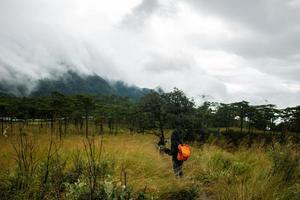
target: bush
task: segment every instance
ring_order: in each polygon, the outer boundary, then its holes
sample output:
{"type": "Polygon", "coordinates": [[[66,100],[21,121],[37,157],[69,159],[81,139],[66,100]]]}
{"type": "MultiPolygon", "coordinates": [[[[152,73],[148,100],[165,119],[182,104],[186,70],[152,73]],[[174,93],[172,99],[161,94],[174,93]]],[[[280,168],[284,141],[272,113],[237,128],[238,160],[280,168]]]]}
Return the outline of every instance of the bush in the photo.
{"type": "Polygon", "coordinates": [[[299,172],[297,171],[299,167],[299,155],[294,154],[292,150],[291,146],[281,146],[277,143],[274,148],[270,150],[268,154],[272,162],[272,172],[271,170],[272,175],[279,175],[281,176],[281,180],[285,182],[286,183],[292,183],[299,178],[299,172]]]}
{"type": "Polygon", "coordinates": [[[111,177],[109,176],[113,175],[114,164],[115,163],[108,160],[101,160],[97,166],[96,167],[96,172],[98,176],[101,180],[106,180],[104,179],[111,177]]]}
{"type": "Polygon", "coordinates": [[[81,198],[87,194],[88,196],[89,192],[89,189],[86,183],[81,181],[79,178],[76,182],[72,184],[68,183],[65,183],[66,191],[65,195],[67,199],[72,200],[76,200],[83,199],[81,198]]]}
{"type": "Polygon", "coordinates": [[[282,200],[299,200],[300,198],[300,184],[298,183],[295,184],[291,186],[283,193],[278,194],[279,198],[277,199],[282,200]]]}
{"type": "Polygon", "coordinates": [[[61,195],[64,190],[65,185],[64,184],[67,180],[66,165],[67,161],[62,157],[58,154],[54,154],[48,161],[47,159],[43,161],[39,164],[37,178],[35,179],[40,179],[40,193],[38,192],[40,196],[40,197],[49,196],[57,198],[60,198],[61,195]]]}
{"type": "Polygon", "coordinates": [[[135,199],[140,200],[153,200],[154,199],[153,195],[149,194],[144,191],[140,191],[142,192],[139,192],[137,198],[135,199]]]}
{"type": "Polygon", "coordinates": [[[84,172],[85,168],[85,164],[83,160],[82,153],[78,150],[74,152],[71,157],[72,165],[71,164],[72,168],[71,169],[67,171],[66,176],[66,182],[71,183],[75,183],[80,177],[84,172]]]}
{"type": "Polygon", "coordinates": [[[234,176],[235,175],[241,175],[245,174],[250,171],[250,166],[246,163],[239,161],[234,161],[231,166],[230,168],[234,176]]]}
{"type": "Polygon", "coordinates": [[[221,153],[218,153],[214,154],[211,158],[209,162],[209,167],[212,169],[219,169],[226,170],[230,168],[232,164],[232,160],[226,157],[222,154],[221,153]]]}
{"type": "Polygon", "coordinates": [[[0,179],[0,194],[2,199],[4,200],[8,199],[12,199],[15,194],[16,196],[17,190],[18,192],[17,182],[17,178],[15,176],[11,176],[8,171],[7,173],[2,173],[0,179]]]}
{"type": "Polygon", "coordinates": [[[179,191],[173,192],[168,193],[163,195],[160,199],[173,200],[190,200],[194,200],[199,198],[200,194],[200,192],[198,188],[196,187],[188,187],[190,188],[186,188],[179,191]]]}
{"type": "Polygon", "coordinates": [[[117,186],[112,183],[114,182],[106,181],[98,186],[93,194],[91,195],[88,184],[78,179],[78,181],[73,184],[68,183],[64,184],[66,185],[66,192],[65,196],[67,199],[74,200],[91,200],[89,199],[96,200],[116,200],[114,199],[123,200],[127,200],[132,199],[132,191],[129,187],[121,186],[117,186]]]}

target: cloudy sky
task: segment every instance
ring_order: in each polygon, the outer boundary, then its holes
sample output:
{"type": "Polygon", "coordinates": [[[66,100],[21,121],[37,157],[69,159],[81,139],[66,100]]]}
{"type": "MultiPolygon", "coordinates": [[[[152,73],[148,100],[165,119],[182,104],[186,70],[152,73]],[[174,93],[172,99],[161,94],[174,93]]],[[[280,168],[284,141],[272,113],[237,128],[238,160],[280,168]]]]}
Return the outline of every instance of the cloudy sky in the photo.
{"type": "Polygon", "coordinates": [[[60,74],[70,69],[86,74],[96,73],[108,79],[119,80],[142,87],[154,88],[160,86],[167,91],[171,90],[175,86],[185,91],[190,97],[195,97],[198,101],[202,95],[206,95],[205,100],[230,102],[244,99],[254,104],[274,103],[280,106],[291,106],[300,104],[300,0],[253,0],[249,1],[233,0],[122,0],[0,0],[0,81],[15,84],[25,84],[31,89],[37,79],[48,77],[55,78],[60,74]]]}

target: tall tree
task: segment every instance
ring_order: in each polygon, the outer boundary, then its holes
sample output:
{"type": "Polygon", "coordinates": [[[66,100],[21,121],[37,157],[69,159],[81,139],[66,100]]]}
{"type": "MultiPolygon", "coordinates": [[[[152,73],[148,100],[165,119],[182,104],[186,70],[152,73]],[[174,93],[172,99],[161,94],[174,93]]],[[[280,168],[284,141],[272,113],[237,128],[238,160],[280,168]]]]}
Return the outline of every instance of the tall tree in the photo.
{"type": "Polygon", "coordinates": [[[243,132],[243,128],[245,117],[247,116],[249,108],[249,102],[243,101],[239,102],[237,102],[232,104],[232,105],[236,112],[236,115],[239,116],[240,122],[240,132],[243,132]]]}
{"type": "Polygon", "coordinates": [[[201,124],[202,127],[208,127],[212,125],[213,115],[213,111],[211,107],[215,103],[207,102],[207,101],[202,104],[202,105],[197,108],[196,114],[198,119],[201,124]]]}
{"type": "Polygon", "coordinates": [[[194,126],[195,124],[195,119],[194,117],[196,112],[195,105],[193,99],[189,99],[184,93],[184,92],[174,87],[173,91],[170,92],[163,95],[164,100],[166,103],[166,105],[167,119],[170,124],[168,124],[172,127],[178,127],[185,131],[183,136],[187,139],[189,139],[194,138],[195,132],[194,126]]]}
{"type": "Polygon", "coordinates": [[[95,105],[95,101],[94,97],[83,95],[77,95],[76,98],[76,103],[79,109],[83,110],[83,111],[85,118],[85,136],[88,137],[89,133],[89,115],[90,115],[92,110],[94,109],[95,105]]]}
{"type": "Polygon", "coordinates": [[[143,112],[146,113],[150,114],[154,120],[153,123],[153,127],[158,128],[160,132],[160,136],[162,141],[164,141],[165,136],[164,135],[164,128],[166,121],[166,105],[164,100],[162,97],[162,95],[157,92],[153,91],[150,92],[140,99],[140,106],[143,112]]]}
{"type": "Polygon", "coordinates": [[[64,119],[65,125],[65,132],[66,130],[66,124],[67,116],[70,111],[69,109],[70,109],[69,103],[70,103],[69,99],[63,94],[59,92],[52,92],[50,100],[50,106],[52,110],[52,120],[51,124],[52,130],[54,125],[54,124],[58,118],[58,130],[60,140],[62,137],[62,122],[64,119]]]}
{"type": "Polygon", "coordinates": [[[300,106],[296,106],[298,107],[294,107],[292,110],[291,123],[292,121],[294,131],[300,134],[300,106]]]}
{"type": "Polygon", "coordinates": [[[279,117],[278,112],[275,105],[271,104],[266,104],[268,105],[262,105],[256,106],[256,112],[255,123],[255,127],[261,130],[264,130],[264,133],[267,129],[271,131],[274,126],[275,120],[279,117]]]}
{"type": "Polygon", "coordinates": [[[0,104],[0,109],[1,125],[1,135],[3,135],[4,131],[4,118],[7,112],[6,113],[7,109],[7,105],[8,106],[7,102],[1,101],[0,104]]]}

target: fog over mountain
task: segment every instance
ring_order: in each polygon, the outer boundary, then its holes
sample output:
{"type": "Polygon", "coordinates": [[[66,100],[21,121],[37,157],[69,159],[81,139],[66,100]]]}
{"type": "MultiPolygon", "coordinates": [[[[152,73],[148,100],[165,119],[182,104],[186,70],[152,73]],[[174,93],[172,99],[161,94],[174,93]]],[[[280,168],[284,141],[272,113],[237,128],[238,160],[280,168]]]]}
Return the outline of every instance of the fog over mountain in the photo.
{"type": "Polygon", "coordinates": [[[108,1],[98,0],[42,0],[38,1],[0,0],[0,88],[7,85],[14,92],[23,91],[28,94],[36,87],[40,80],[47,79],[56,80],[63,74],[71,70],[83,76],[96,74],[108,81],[121,80],[130,85],[136,85],[142,88],[154,88],[160,85],[166,92],[177,86],[198,101],[208,100],[228,102],[246,100],[254,104],[273,103],[282,106],[291,106],[299,104],[300,90],[300,0],[262,0],[244,1],[232,0],[228,1],[214,0],[128,0],[124,1],[112,0],[108,1]]]}

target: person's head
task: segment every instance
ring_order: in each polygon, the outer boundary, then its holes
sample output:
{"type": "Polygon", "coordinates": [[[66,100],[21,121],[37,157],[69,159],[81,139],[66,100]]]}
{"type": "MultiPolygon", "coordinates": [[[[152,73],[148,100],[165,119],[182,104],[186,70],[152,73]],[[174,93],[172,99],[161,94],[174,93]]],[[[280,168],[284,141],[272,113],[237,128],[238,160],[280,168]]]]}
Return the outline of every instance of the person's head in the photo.
{"type": "Polygon", "coordinates": [[[178,141],[176,142],[182,143],[182,133],[180,129],[175,129],[172,133],[171,139],[171,143],[173,141],[178,141]]]}

